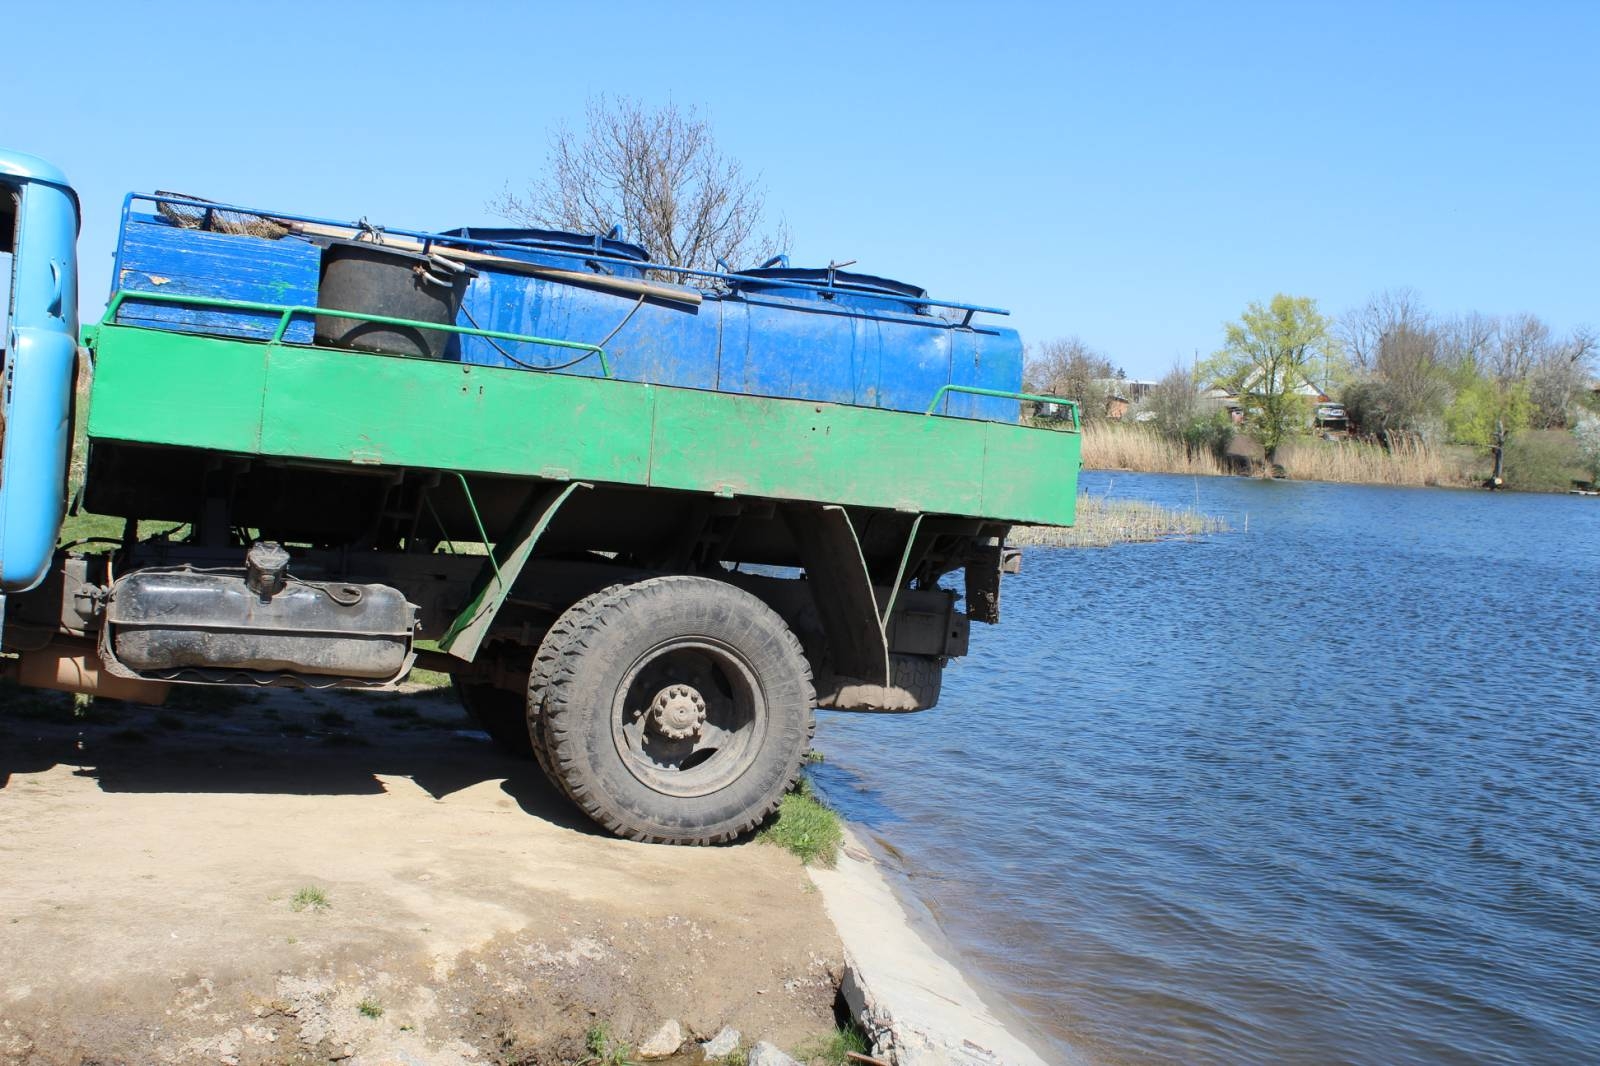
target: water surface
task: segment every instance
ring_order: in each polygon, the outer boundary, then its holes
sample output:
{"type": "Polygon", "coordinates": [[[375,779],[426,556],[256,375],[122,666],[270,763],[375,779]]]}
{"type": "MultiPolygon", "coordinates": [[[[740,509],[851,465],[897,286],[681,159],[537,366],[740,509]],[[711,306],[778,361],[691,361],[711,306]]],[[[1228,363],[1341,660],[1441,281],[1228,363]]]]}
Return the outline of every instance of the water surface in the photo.
{"type": "Polygon", "coordinates": [[[982,979],[1028,1018],[1057,1057],[1072,1048],[1102,1062],[1600,1062],[1600,705],[1595,626],[1600,613],[1600,501],[1584,498],[1087,473],[1090,491],[1200,507],[1228,518],[1236,532],[1199,541],[1093,549],[1028,549],[1022,574],[1005,579],[1002,625],[973,627],[972,656],[951,666],[939,709],[908,717],[823,714],[817,744],[828,758],[818,777],[834,801],[901,852],[911,886],[982,979]]]}

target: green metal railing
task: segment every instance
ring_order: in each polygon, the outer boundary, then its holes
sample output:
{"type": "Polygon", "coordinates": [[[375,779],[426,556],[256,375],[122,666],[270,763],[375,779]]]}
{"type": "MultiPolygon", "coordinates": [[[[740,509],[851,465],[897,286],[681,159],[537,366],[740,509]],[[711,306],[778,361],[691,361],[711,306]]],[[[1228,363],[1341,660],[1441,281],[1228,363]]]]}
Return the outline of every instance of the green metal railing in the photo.
{"type": "Polygon", "coordinates": [[[948,393],[958,393],[1044,404],[1052,404],[1068,408],[1071,414],[1071,429],[1078,432],[1081,428],[1080,409],[1077,401],[1058,397],[954,384],[947,384],[940,387],[925,413],[929,415],[935,414],[948,393]]]}
{"type": "Polygon", "coordinates": [[[188,306],[213,310],[279,315],[279,321],[267,343],[285,345],[284,335],[293,319],[306,316],[342,317],[376,324],[430,330],[511,342],[535,344],[590,353],[598,359],[603,377],[612,378],[611,367],[602,347],[585,343],[469,327],[420,321],[332,308],[298,305],[284,305],[185,294],[119,290],[113,294],[100,325],[116,325],[116,316],[126,301],[188,306]]]}

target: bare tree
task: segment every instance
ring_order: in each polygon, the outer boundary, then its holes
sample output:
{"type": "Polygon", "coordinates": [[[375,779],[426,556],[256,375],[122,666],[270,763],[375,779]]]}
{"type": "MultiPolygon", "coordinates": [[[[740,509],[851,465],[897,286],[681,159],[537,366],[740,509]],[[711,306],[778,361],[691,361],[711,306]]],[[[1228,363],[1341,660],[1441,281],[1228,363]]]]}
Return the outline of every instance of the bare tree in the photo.
{"type": "Polygon", "coordinates": [[[1400,287],[1375,294],[1365,305],[1341,316],[1338,332],[1355,377],[1343,390],[1343,399],[1353,423],[1363,432],[1388,439],[1395,432],[1426,433],[1438,419],[1450,399],[1449,385],[1441,357],[1441,333],[1415,290],[1400,287]]]}
{"type": "Polygon", "coordinates": [[[1442,362],[1453,371],[1479,372],[1489,363],[1489,355],[1499,331],[1499,322],[1497,318],[1477,312],[1470,312],[1444,320],[1438,328],[1441,344],[1440,355],[1442,362]]]}
{"type": "Polygon", "coordinates": [[[1525,380],[1540,361],[1550,342],[1550,328],[1534,314],[1522,313],[1502,319],[1488,353],[1489,363],[1486,369],[1502,383],[1507,383],[1525,380]]]}
{"type": "Polygon", "coordinates": [[[1163,378],[1153,387],[1145,401],[1145,409],[1150,413],[1152,426],[1163,435],[1174,440],[1184,440],[1187,431],[1203,415],[1209,413],[1206,402],[1201,397],[1193,372],[1182,364],[1175,364],[1163,378]]]}
{"type": "Polygon", "coordinates": [[[1563,428],[1569,426],[1575,402],[1589,381],[1597,348],[1600,344],[1594,332],[1586,327],[1580,327],[1561,340],[1548,342],[1540,348],[1527,375],[1529,398],[1534,408],[1531,420],[1535,428],[1563,428]]]}
{"type": "Polygon", "coordinates": [[[1115,371],[1109,360],[1077,337],[1073,336],[1041,342],[1028,353],[1025,378],[1030,391],[1077,400],[1084,420],[1094,420],[1106,416],[1106,403],[1115,371]]]}
{"type": "Polygon", "coordinates": [[[1385,337],[1399,330],[1417,331],[1428,327],[1429,316],[1415,290],[1406,287],[1382,291],[1372,296],[1365,305],[1341,316],[1336,332],[1352,368],[1358,372],[1376,372],[1381,347],[1385,337]]]}
{"type": "Polygon", "coordinates": [[[562,124],[551,137],[546,170],[520,193],[508,189],[488,207],[516,224],[571,230],[604,232],[619,223],[627,237],[643,245],[657,262],[691,269],[714,270],[719,258],[745,268],[786,248],[790,236],[782,223],[768,225],[764,192],[758,180],[718,150],[708,122],[692,107],[682,109],[672,103],[653,108],[634,98],[598,96],[589,101],[582,130],[562,124]]]}
{"type": "Polygon", "coordinates": [[[1397,424],[1394,428],[1425,434],[1438,422],[1451,397],[1448,380],[1440,358],[1440,338],[1431,325],[1413,326],[1406,323],[1388,334],[1379,346],[1376,367],[1377,375],[1386,385],[1397,424]]]}

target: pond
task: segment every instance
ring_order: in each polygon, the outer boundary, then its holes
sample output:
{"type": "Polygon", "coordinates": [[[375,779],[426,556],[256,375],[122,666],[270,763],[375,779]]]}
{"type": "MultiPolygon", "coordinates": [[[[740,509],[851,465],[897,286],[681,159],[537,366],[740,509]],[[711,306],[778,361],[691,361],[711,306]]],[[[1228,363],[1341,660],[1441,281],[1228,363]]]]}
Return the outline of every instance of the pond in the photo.
{"type": "Polygon", "coordinates": [[[1200,540],[1096,549],[1027,549],[1022,574],[1005,579],[1001,626],[973,626],[972,655],[951,665],[939,708],[907,717],[823,714],[818,782],[846,815],[894,846],[910,887],[978,978],[1030,1022],[1046,1056],[1110,1062],[1566,1062],[1600,1054],[1600,694],[1595,643],[1600,611],[1600,501],[1577,497],[1088,473],[1089,492],[1198,507],[1227,518],[1234,531],[1200,540]]]}

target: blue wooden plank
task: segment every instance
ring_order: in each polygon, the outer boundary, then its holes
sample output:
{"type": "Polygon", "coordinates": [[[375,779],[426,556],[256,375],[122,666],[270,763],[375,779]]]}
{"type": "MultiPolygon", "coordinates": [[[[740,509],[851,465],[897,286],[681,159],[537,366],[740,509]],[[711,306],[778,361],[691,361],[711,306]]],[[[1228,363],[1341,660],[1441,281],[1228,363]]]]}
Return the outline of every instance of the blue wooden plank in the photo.
{"type": "MultiPolygon", "coordinates": [[[[135,218],[129,218],[121,236],[119,287],[126,290],[185,294],[284,304],[315,305],[320,269],[320,249],[298,238],[270,239],[181,228],[159,220],[135,218]]],[[[265,338],[275,332],[277,315],[246,312],[219,312],[129,300],[122,305],[117,321],[128,324],[234,337],[265,338]]],[[[291,342],[308,343],[312,340],[313,322],[308,318],[294,321],[285,335],[291,342]]]]}

